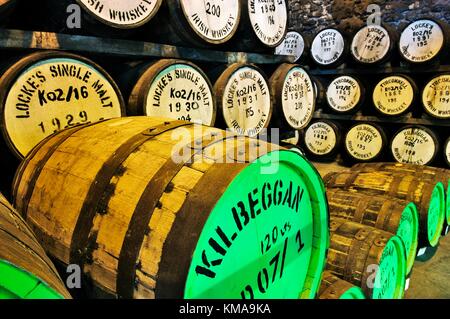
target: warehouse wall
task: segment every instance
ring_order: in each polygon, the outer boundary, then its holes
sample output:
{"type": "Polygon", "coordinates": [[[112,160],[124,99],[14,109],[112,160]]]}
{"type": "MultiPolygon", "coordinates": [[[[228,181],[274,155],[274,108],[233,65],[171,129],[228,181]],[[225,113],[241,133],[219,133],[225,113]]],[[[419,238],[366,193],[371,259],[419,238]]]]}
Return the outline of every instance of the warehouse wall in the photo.
{"type": "Polygon", "coordinates": [[[422,16],[433,17],[450,23],[450,0],[427,0],[423,1],[401,0],[358,0],[354,1],[350,0],[288,0],[290,8],[290,20],[291,28],[308,33],[312,33],[316,30],[328,26],[339,26],[349,31],[364,24],[368,15],[366,9],[369,4],[376,4],[381,7],[382,21],[398,26],[422,16]]]}

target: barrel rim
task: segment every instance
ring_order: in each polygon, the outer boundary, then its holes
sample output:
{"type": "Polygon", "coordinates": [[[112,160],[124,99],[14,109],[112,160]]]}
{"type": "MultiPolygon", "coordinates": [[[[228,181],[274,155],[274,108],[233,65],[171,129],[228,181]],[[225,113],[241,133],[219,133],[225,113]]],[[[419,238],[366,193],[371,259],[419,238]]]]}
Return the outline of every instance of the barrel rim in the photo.
{"type": "MultiPolygon", "coordinates": [[[[303,170],[299,170],[299,175],[310,192],[312,208],[317,207],[317,214],[312,214],[313,228],[311,255],[308,270],[305,277],[305,282],[299,298],[315,298],[320,286],[321,279],[321,275],[326,265],[326,257],[329,246],[329,236],[328,227],[329,223],[328,210],[328,205],[325,193],[325,187],[316,168],[301,154],[297,152],[288,150],[277,150],[266,154],[260,157],[249,165],[259,165],[266,162],[272,155],[277,153],[277,163],[285,162],[296,167],[302,167],[303,170]],[[323,195],[321,199],[320,193],[323,195]]],[[[188,282],[189,274],[185,277],[183,293],[185,297],[188,282]]],[[[243,175],[248,167],[246,167],[236,175],[233,181],[243,175]]],[[[216,206],[217,202],[208,214],[208,219],[216,206]]],[[[192,267],[192,260],[194,253],[192,253],[190,259],[190,267],[192,267]]],[[[229,190],[230,184],[220,198],[229,190]]],[[[195,243],[194,252],[198,247],[198,243],[195,243]]],[[[201,230],[198,239],[203,234],[201,230]]]]}
{"type": "Polygon", "coordinates": [[[8,67],[7,71],[0,77],[0,111],[2,115],[0,118],[0,128],[3,138],[7,145],[10,152],[12,152],[14,156],[20,160],[22,160],[29,154],[21,154],[13,143],[6,129],[5,107],[5,103],[11,88],[24,71],[35,63],[47,60],[62,58],[70,59],[84,63],[96,70],[110,83],[116,94],[119,101],[121,115],[122,117],[126,116],[125,102],[121,92],[117,84],[111,76],[100,66],[88,58],[71,53],[58,51],[39,51],[21,57],[8,67]]]}
{"type": "Polygon", "coordinates": [[[446,217],[445,208],[445,190],[444,186],[442,182],[438,182],[434,188],[432,192],[430,202],[427,211],[427,238],[431,247],[435,247],[438,245],[444,226],[444,222],[446,217]],[[438,211],[438,219],[437,223],[436,228],[433,233],[430,233],[429,227],[430,225],[431,219],[434,215],[429,212],[433,207],[433,201],[438,201],[439,208],[438,211]]]}
{"type": "Polygon", "coordinates": [[[418,244],[419,226],[419,213],[416,204],[411,201],[405,208],[402,213],[402,217],[408,210],[412,217],[412,228],[416,230],[414,230],[413,240],[411,242],[411,246],[407,252],[406,250],[406,275],[410,274],[414,265],[416,255],[417,255],[418,244]]]}
{"type": "MultiPolygon", "coordinates": [[[[394,140],[402,131],[413,128],[418,128],[424,131],[431,136],[432,139],[435,145],[435,149],[433,155],[430,160],[422,165],[427,165],[431,164],[435,160],[440,148],[440,144],[437,136],[432,130],[427,127],[423,125],[419,125],[413,124],[411,125],[407,125],[402,127],[395,132],[392,136],[390,143],[390,152],[395,161],[402,164],[407,164],[409,163],[404,163],[398,162],[394,155],[393,150],[393,144],[394,140]]],[[[410,163],[408,164],[412,164],[414,163],[410,163]]]]}
{"type": "Polygon", "coordinates": [[[283,97],[282,97],[284,85],[285,85],[287,76],[292,70],[297,69],[306,74],[313,87],[313,81],[311,78],[309,72],[305,68],[298,64],[283,63],[278,67],[269,79],[269,88],[271,92],[272,100],[274,104],[274,112],[281,111],[283,117],[290,127],[295,130],[301,130],[307,127],[314,117],[314,113],[316,109],[316,93],[312,87],[313,98],[312,105],[312,111],[305,124],[297,127],[292,126],[292,125],[288,120],[284,110],[283,103],[283,97]]]}
{"type": "Polygon", "coordinates": [[[135,29],[140,27],[148,23],[158,12],[163,2],[163,0],[155,0],[156,4],[154,9],[151,13],[151,14],[141,21],[137,23],[131,24],[125,24],[125,25],[112,22],[105,19],[101,17],[96,14],[91,10],[80,0],[76,0],[77,2],[83,9],[87,14],[96,20],[106,25],[107,26],[115,28],[121,30],[126,30],[135,29]]]}
{"type": "Polygon", "coordinates": [[[356,63],[361,63],[359,64],[371,66],[383,63],[384,62],[389,59],[389,57],[394,49],[395,45],[395,39],[391,38],[392,34],[392,30],[389,30],[389,29],[385,23],[381,23],[383,24],[364,25],[357,30],[354,34],[351,40],[350,49],[350,54],[352,58],[356,63]],[[365,62],[360,60],[355,56],[354,51],[353,49],[355,45],[354,43],[357,35],[363,30],[370,27],[377,27],[381,28],[385,31],[389,38],[389,44],[388,48],[386,52],[379,60],[371,62],[365,62]]]}
{"type": "Polygon", "coordinates": [[[252,63],[243,63],[237,62],[230,65],[224,70],[216,81],[213,87],[213,92],[218,110],[220,107],[220,114],[226,125],[228,129],[231,127],[227,121],[224,111],[225,111],[223,104],[223,99],[225,91],[225,88],[229,82],[230,78],[239,70],[246,67],[253,69],[259,73],[265,81],[266,84],[269,90],[269,94],[270,104],[266,122],[262,129],[268,128],[272,119],[273,114],[274,110],[274,102],[271,96],[270,91],[270,86],[268,78],[261,68],[252,63]]]}
{"type": "Polygon", "coordinates": [[[399,73],[392,73],[387,76],[382,78],[381,80],[377,82],[372,91],[372,103],[374,108],[381,116],[392,117],[403,115],[411,111],[411,109],[416,102],[418,98],[419,91],[418,87],[416,83],[412,78],[407,75],[399,73]],[[408,107],[407,107],[402,111],[398,113],[394,113],[390,114],[385,113],[378,108],[375,99],[375,91],[379,84],[380,84],[384,81],[389,78],[393,78],[394,77],[398,77],[403,79],[408,82],[411,87],[412,87],[413,93],[413,97],[411,102],[408,107]]]}
{"type": "MultiPolygon", "coordinates": [[[[236,21],[237,21],[234,27],[230,33],[225,38],[218,40],[214,40],[209,38],[205,38],[204,35],[199,32],[187,17],[188,17],[183,1],[175,1],[175,4],[182,10],[184,19],[185,20],[183,24],[189,25],[190,30],[192,30],[200,40],[209,44],[216,45],[223,44],[227,42],[233,38],[236,34],[239,28],[242,12],[240,1],[237,1],[238,13],[236,21]]],[[[174,2],[172,0],[170,6],[174,6],[174,2]]]]}
{"type": "Polygon", "coordinates": [[[328,84],[326,88],[326,104],[329,109],[334,113],[339,114],[352,114],[356,112],[362,107],[365,102],[366,98],[366,89],[363,83],[360,79],[358,75],[348,74],[344,74],[346,75],[339,75],[334,77],[328,84]],[[358,84],[360,92],[360,96],[358,101],[351,109],[344,111],[340,111],[336,109],[331,105],[328,94],[331,86],[336,80],[340,79],[341,78],[349,78],[353,80],[358,84]]]}
{"type": "Polygon", "coordinates": [[[354,286],[352,287],[351,287],[341,295],[339,299],[344,299],[361,300],[366,299],[366,297],[363,291],[360,287],[354,286]]]}
{"type": "Polygon", "coordinates": [[[444,48],[445,48],[449,45],[448,40],[445,34],[445,26],[442,21],[438,20],[433,17],[421,17],[412,21],[403,27],[400,31],[399,39],[399,43],[397,47],[398,48],[398,52],[401,58],[408,63],[410,63],[414,65],[419,65],[424,64],[431,63],[440,57],[443,53],[444,48]],[[435,23],[441,28],[443,35],[443,41],[442,45],[439,50],[438,53],[431,58],[425,61],[413,61],[407,58],[403,55],[402,50],[400,43],[401,38],[405,30],[411,25],[420,20],[426,20],[431,21],[435,23]]]}
{"type": "Polygon", "coordinates": [[[385,133],[380,126],[374,123],[370,122],[359,122],[361,123],[356,123],[349,128],[344,137],[343,142],[344,147],[346,154],[350,156],[350,157],[358,162],[364,163],[369,162],[373,162],[380,158],[384,152],[384,149],[387,143],[387,138],[385,133]],[[349,132],[357,126],[361,126],[359,125],[367,125],[372,127],[376,129],[379,133],[382,140],[382,146],[380,150],[377,155],[369,159],[360,159],[356,158],[351,154],[346,145],[348,143],[346,143],[349,132]]]}
{"type": "Polygon", "coordinates": [[[19,285],[23,287],[25,285],[33,288],[25,294],[18,289],[13,285],[4,282],[0,284],[0,288],[2,287],[14,295],[21,299],[64,299],[64,296],[62,295],[53,288],[52,288],[44,281],[35,275],[26,270],[19,267],[5,260],[0,259],[0,272],[1,274],[0,278],[14,278],[14,281],[22,281],[19,285]]]}
{"type": "Polygon", "coordinates": [[[212,111],[211,121],[207,123],[202,123],[202,125],[211,126],[215,126],[217,119],[217,102],[214,95],[214,88],[209,78],[201,68],[193,62],[181,59],[162,59],[145,66],[145,71],[140,74],[131,92],[127,103],[129,108],[133,108],[139,113],[145,116],[149,116],[146,111],[147,100],[150,94],[150,88],[159,74],[169,67],[176,65],[183,65],[191,67],[201,75],[207,84],[211,93],[212,111]]]}
{"type": "Polygon", "coordinates": [[[439,119],[442,120],[446,120],[450,119],[450,115],[448,116],[441,116],[434,114],[426,107],[425,102],[425,90],[428,85],[433,81],[442,76],[448,76],[450,79],[450,72],[438,72],[438,73],[431,76],[429,76],[421,90],[420,98],[421,102],[422,108],[427,114],[433,118],[439,119]]]}
{"type": "Polygon", "coordinates": [[[311,156],[315,158],[317,157],[320,158],[325,158],[332,157],[338,153],[342,145],[342,134],[340,134],[341,129],[336,122],[326,119],[316,119],[312,121],[311,122],[305,129],[301,139],[305,147],[305,151],[311,156]],[[334,130],[336,137],[336,143],[334,147],[329,153],[322,155],[316,154],[311,151],[307,146],[306,139],[306,133],[311,126],[320,122],[324,123],[328,125],[334,130]]]}
{"type": "MultiPolygon", "coordinates": [[[[261,43],[266,47],[271,48],[275,48],[281,44],[284,40],[286,36],[287,32],[289,28],[289,7],[287,1],[289,0],[281,0],[284,1],[284,5],[286,12],[286,23],[285,25],[283,34],[278,42],[270,45],[262,41],[262,40],[258,35],[254,29],[253,24],[251,21],[251,17],[249,7],[251,2],[247,1],[247,6],[246,10],[245,10],[251,25],[251,29],[258,40],[261,43]]],[[[245,2],[243,5],[246,6],[245,2]]]]}
{"type": "MultiPolygon", "coordinates": [[[[393,235],[388,241],[381,255],[383,255],[386,248],[390,244],[394,245],[396,251],[397,261],[396,284],[394,292],[392,299],[402,299],[404,295],[406,282],[406,255],[405,248],[403,242],[397,235],[393,235]]],[[[377,278],[381,283],[382,281],[378,277],[380,275],[380,271],[378,270],[376,275],[375,282],[377,282],[377,278]]],[[[383,259],[381,256],[379,264],[382,265],[383,259]]],[[[372,293],[372,297],[374,297],[375,291],[375,286],[372,293]]]]}

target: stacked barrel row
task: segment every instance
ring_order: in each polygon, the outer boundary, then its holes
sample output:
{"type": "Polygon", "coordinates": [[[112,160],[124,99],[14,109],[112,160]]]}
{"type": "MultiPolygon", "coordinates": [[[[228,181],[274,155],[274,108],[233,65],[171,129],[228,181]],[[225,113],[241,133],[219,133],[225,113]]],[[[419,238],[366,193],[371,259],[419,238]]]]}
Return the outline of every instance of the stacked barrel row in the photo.
{"type": "Polygon", "coordinates": [[[5,2],[17,5],[16,11],[9,13],[13,20],[5,26],[21,29],[41,30],[74,34],[93,35],[111,38],[122,38],[166,44],[194,47],[212,47],[219,49],[239,48],[246,51],[253,50],[267,50],[272,51],[284,39],[288,24],[288,9],[286,0],[267,1],[259,0],[216,0],[202,1],[180,0],[132,0],[122,1],[100,0],[44,0],[36,3],[25,0],[9,0],[5,2]]]}
{"type": "Polygon", "coordinates": [[[387,25],[366,25],[350,36],[336,29],[323,29],[315,35],[310,46],[307,38],[295,33],[288,33],[285,43],[287,49],[292,55],[294,48],[304,48],[296,54],[305,57],[306,51],[310,50],[310,56],[300,61],[311,63],[320,68],[335,67],[345,62],[347,67],[337,72],[330,72],[326,70],[311,70],[316,96],[316,118],[306,129],[301,131],[300,146],[315,160],[334,160],[339,153],[346,162],[364,162],[380,160],[393,160],[398,162],[446,167],[450,166],[450,138],[447,127],[447,122],[450,117],[450,73],[441,71],[440,64],[444,65],[448,64],[449,29],[447,23],[423,18],[408,24],[399,32],[387,25]],[[325,60],[328,53],[336,59],[327,64],[325,60]],[[401,65],[405,68],[394,68],[401,65]]]}
{"type": "Polygon", "coordinates": [[[361,288],[368,298],[402,298],[406,283],[412,274],[415,258],[431,247],[437,247],[441,236],[447,234],[450,217],[449,185],[450,170],[413,165],[389,163],[357,164],[349,171],[330,173],[324,177],[329,205],[331,238],[327,264],[327,273],[361,288]]]}
{"type": "MultiPolygon", "coordinates": [[[[312,82],[306,71],[298,65],[284,64],[278,67],[268,66],[265,71],[255,65],[243,63],[217,66],[211,69],[201,68],[189,61],[166,59],[128,64],[105,64],[109,73],[91,60],[74,54],[46,51],[15,58],[15,62],[5,65],[0,80],[0,108],[2,115],[1,125],[3,136],[1,143],[4,167],[13,167],[9,172],[9,184],[19,160],[23,158],[41,141],[48,136],[64,129],[117,117],[130,116],[152,116],[188,121],[230,130],[241,135],[257,136],[269,127],[304,128],[312,118],[315,108],[315,98],[312,82]]],[[[3,191],[10,189],[10,185],[4,185],[3,191]]]]}
{"type": "Polygon", "coordinates": [[[427,18],[420,18],[397,29],[385,23],[377,24],[369,22],[355,31],[327,27],[320,30],[312,36],[292,30],[288,32],[285,40],[276,51],[277,54],[287,54],[295,56],[298,62],[303,64],[310,63],[319,68],[335,68],[344,65],[358,67],[378,67],[388,62],[395,66],[401,62],[410,65],[429,65],[445,62],[449,55],[450,37],[450,26],[445,22],[427,18]]]}

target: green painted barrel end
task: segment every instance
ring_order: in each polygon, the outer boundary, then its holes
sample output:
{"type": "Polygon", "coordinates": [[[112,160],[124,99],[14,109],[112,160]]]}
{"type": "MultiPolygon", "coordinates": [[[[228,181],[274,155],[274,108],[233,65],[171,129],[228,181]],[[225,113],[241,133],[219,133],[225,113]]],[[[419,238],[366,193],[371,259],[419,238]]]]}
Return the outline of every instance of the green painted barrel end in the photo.
{"type": "Polygon", "coordinates": [[[446,218],[445,193],[445,188],[442,182],[438,182],[433,190],[431,197],[428,211],[427,228],[427,234],[429,245],[434,248],[439,242],[444,225],[444,222],[446,218]]]}
{"type": "Polygon", "coordinates": [[[364,293],[361,288],[355,286],[349,289],[344,293],[342,295],[339,299],[366,299],[366,297],[364,293]]]}
{"type": "Polygon", "coordinates": [[[63,299],[62,296],[38,278],[32,274],[15,266],[7,261],[0,260],[0,299],[63,299]]]}
{"type": "Polygon", "coordinates": [[[449,225],[450,225],[450,180],[449,180],[447,188],[446,201],[446,224],[449,225]]]}
{"type": "Polygon", "coordinates": [[[406,252],[407,275],[410,274],[414,264],[417,253],[418,246],[419,226],[419,213],[416,205],[411,202],[405,208],[402,214],[399,226],[397,231],[397,235],[403,242],[405,246],[406,252]]]}
{"type": "Polygon", "coordinates": [[[406,253],[403,241],[397,236],[393,236],[387,243],[383,251],[379,266],[376,275],[372,295],[372,299],[401,299],[404,295],[406,280],[406,253]]]}
{"type": "Polygon", "coordinates": [[[325,267],[327,250],[329,246],[328,209],[324,184],[319,174],[308,160],[298,152],[283,150],[269,153],[261,157],[243,169],[228,186],[209,215],[203,227],[196,245],[188,272],[184,292],[184,299],[238,299],[242,298],[269,299],[283,299],[314,298],[319,290],[322,273],[325,267]],[[211,250],[211,243],[218,251],[211,250]]]}

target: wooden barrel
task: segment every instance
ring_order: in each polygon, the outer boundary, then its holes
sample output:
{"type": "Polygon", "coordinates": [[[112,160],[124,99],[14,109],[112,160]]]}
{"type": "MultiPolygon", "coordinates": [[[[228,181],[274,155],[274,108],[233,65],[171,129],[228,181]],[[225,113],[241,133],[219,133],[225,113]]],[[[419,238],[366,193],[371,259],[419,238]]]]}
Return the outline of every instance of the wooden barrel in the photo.
{"type": "Polygon", "coordinates": [[[330,188],[327,191],[327,197],[329,205],[330,216],[352,221],[380,229],[395,234],[401,239],[405,246],[406,253],[407,275],[411,272],[417,253],[418,244],[419,222],[418,211],[415,204],[387,196],[375,196],[359,191],[345,190],[330,188]]]}
{"type": "Polygon", "coordinates": [[[214,99],[212,86],[208,78],[200,68],[191,62],[181,60],[169,59],[165,59],[140,67],[139,74],[136,80],[128,101],[127,113],[131,115],[143,115],[190,121],[210,126],[215,125],[216,115],[216,107],[214,99]]]}
{"type": "Polygon", "coordinates": [[[419,247],[429,246],[433,247],[437,245],[442,231],[445,218],[445,189],[442,183],[433,183],[427,182],[418,177],[407,174],[388,172],[361,172],[353,171],[351,172],[331,173],[324,177],[325,185],[330,188],[339,188],[361,190],[373,195],[384,195],[416,203],[419,213],[419,247]]]}
{"type": "Polygon", "coordinates": [[[394,74],[383,78],[375,86],[372,95],[372,101],[376,111],[383,116],[400,116],[410,111],[418,94],[418,89],[413,79],[407,76],[400,74],[394,74]]]}
{"type": "Polygon", "coordinates": [[[410,23],[402,30],[399,43],[399,49],[400,55],[404,61],[412,64],[429,63],[436,61],[438,61],[447,56],[448,52],[447,51],[450,44],[449,40],[448,25],[443,22],[424,18],[426,19],[419,19],[410,23]]]}
{"type": "Polygon", "coordinates": [[[359,123],[350,128],[345,137],[345,150],[352,160],[359,162],[366,162],[373,161],[380,158],[387,143],[387,138],[382,128],[377,125],[370,123],[359,123]]]}
{"type": "Polygon", "coordinates": [[[2,115],[0,123],[4,141],[12,153],[19,158],[23,158],[33,147],[46,137],[60,130],[72,127],[82,123],[91,123],[101,120],[125,115],[123,98],[117,86],[109,75],[101,68],[91,61],[74,54],[55,52],[37,52],[24,57],[7,69],[0,79],[0,111],[2,115]]]}
{"type": "Polygon", "coordinates": [[[63,33],[73,34],[92,35],[106,37],[113,37],[128,38],[135,35],[146,24],[154,18],[164,0],[129,0],[125,1],[105,0],[42,0],[38,2],[21,1],[20,7],[21,19],[32,20],[20,22],[30,24],[29,27],[35,30],[49,31],[63,33]],[[36,20],[36,16],[41,17],[36,20]]]}
{"type": "Polygon", "coordinates": [[[303,135],[303,143],[307,152],[312,158],[323,159],[332,159],[338,152],[342,142],[341,130],[339,124],[328,120],[316,120],[307,127],[303,135]]]}
{"type": "Polygon", "coordinates": [[[275,48],[275,55],[284,55],[293,56],[296,58],[291,62],[295,63],[299,62],[304,64],[309,50],[309,45],[308,40],[301,34],[295,31],[288,31],[283,41],[280,45],[275,48]]]}
{"type": "Polygon", "coordinates": [[[242,135],[255,136],[262,132],[262,130],[268,127],[272,116],[273,104],[267,79],[264,73],[257,67],[251,64],[234,63],[227,68],[219,77],[215,83],[214,90],[219,115],[223,118],[226,126],[234,132],[242,135]]]}
{"type": "Polygon", "coordinates": [[[366,299],[363,291],[359,287],[355,286],[350,283],[335,276],[329,271],[324,271],[319,292],[318,299],[366,299]]]}
{"type": "Polygon", "coordinates": [[[64,264],[79,264],[87,278],[81,285],[87,288],[86,280],[104,294],[115,297],[134,298],[314,298],[318,289],[328,246],[328,219],[325,190],[320,176],[311,164],[298,152],[278,150],[278,146],[244,137],[232,136],[216,128],[204,127],[183,121],[166,122],[162,119],[146,117],[129,117],[66,130],[43,142],[27,159],[19,170],[14,188],[16,205],[25,217],[50,255],[64,264]]]}
{"type": "Polygon", "coordinates": [[[391,143],[391,152],[395,160],[400,163],[424,165],[428,165],[433,162],[439,150],[439,141],[437,135],[430,129],[424,126],[416,125],[412,126],[407,126],[399,130],[394,136],[391,143]]]}
{"type": "Polygon", "coordinates": [[[365,98],[365,88],[359,79],[353,76],[345,75],[337,77],[328,85],[327,90],[327,105],[333,112],[343,114],[355,113],[361,107],[364,102],[365,98]]]}
{"type": "Polygon", "coordinates": [[[33,233],[23,220],[2,195],[0,195],[0,240],[1,244],[0,251],[0,299],[52,299],[71,298],[52,263],[38,243],[33,233]]]}
{"type": "MultiPolygon", "coordinates": [[[[352,167],[353,171],[369,172],[378,171],[385,171],[406,174],[410,175],[430,183],[436,183],[440,182],[444,185],[447,185],[446,200],[446,222],[444,227],[450,225],[450,170],[422,165],[407,164],[395,163],[363,163],[361,164],[357,164],[352,167]]],[[[446,228],[443,233],[447,234],[446,228]]]]}
{"type": "Polygon", "coordinates": [[[450,138],[448,138],[445,143],[444,146],[444,155],[445,161],[450,168],[450,138]]]}
{"type": "Polygon", "coordinates": [[[307,71],[298,65],[294,64],[281,64],[276,70],[270,78],[269,82],[272,99],[275,105],[275,112],[278,116],[277,117],[282,119],[283,124],[287,122],[287,126],[296,130],[300,130],[306,127],[312,119],[314,114],[316,104],[315,95],[312,81],[307,71]]]}
{"type": "Polygon", "coordinates": [[[433,117],[440,119],[450,119],[450,73],[445,73],[435,77],[428,82],[423,89],[422,94],[422,105],[427,114],[433,117]]]}
{"type": "Polygon", "coordinates": [[[386,25],[365,25],[357,31],[353,37],[350,48],[350,52],[353,59],[358,64],[371,66],[374,65],[378,65],[388,61],[391,57],[399,37],[392,28],[386,25]]]}
{"type": "Polygon", "coordinates": [[[327,28],[318,32],[314,37],[311,46],[311,51],[310,55],[313,61],[317,66],[325,68],[333,68],[338,66],[342,64],[345,60],[347,56],[348,50],[348,43],[343,34],[339,30],[332,28],[327,28]]]}
{"type": "Polygon", "coordinates": [[[332,218],[330,224],[330,247],[328,252],[327,265],[327,269],[340,278],[360,287],[368,298],[375,299],[399,299],[403,297],[406,278],[406,258],[405,247],[399,237],[391,233],[368,226],[357,223],[336,218],[332,218]]]}
{"type": "Polygon", "coordinates": [[[241,20],[241,0],[228,0],[225,5],[223,0],[202,1],[180,0],[168,0],[164,2],[157,19],[151,22],[150,28],[153,33],[153,40],[162,43],[173,44],[185,46],[198,46],[203,47],[223,44],[229,41],[236,33],[241,20]]]}

